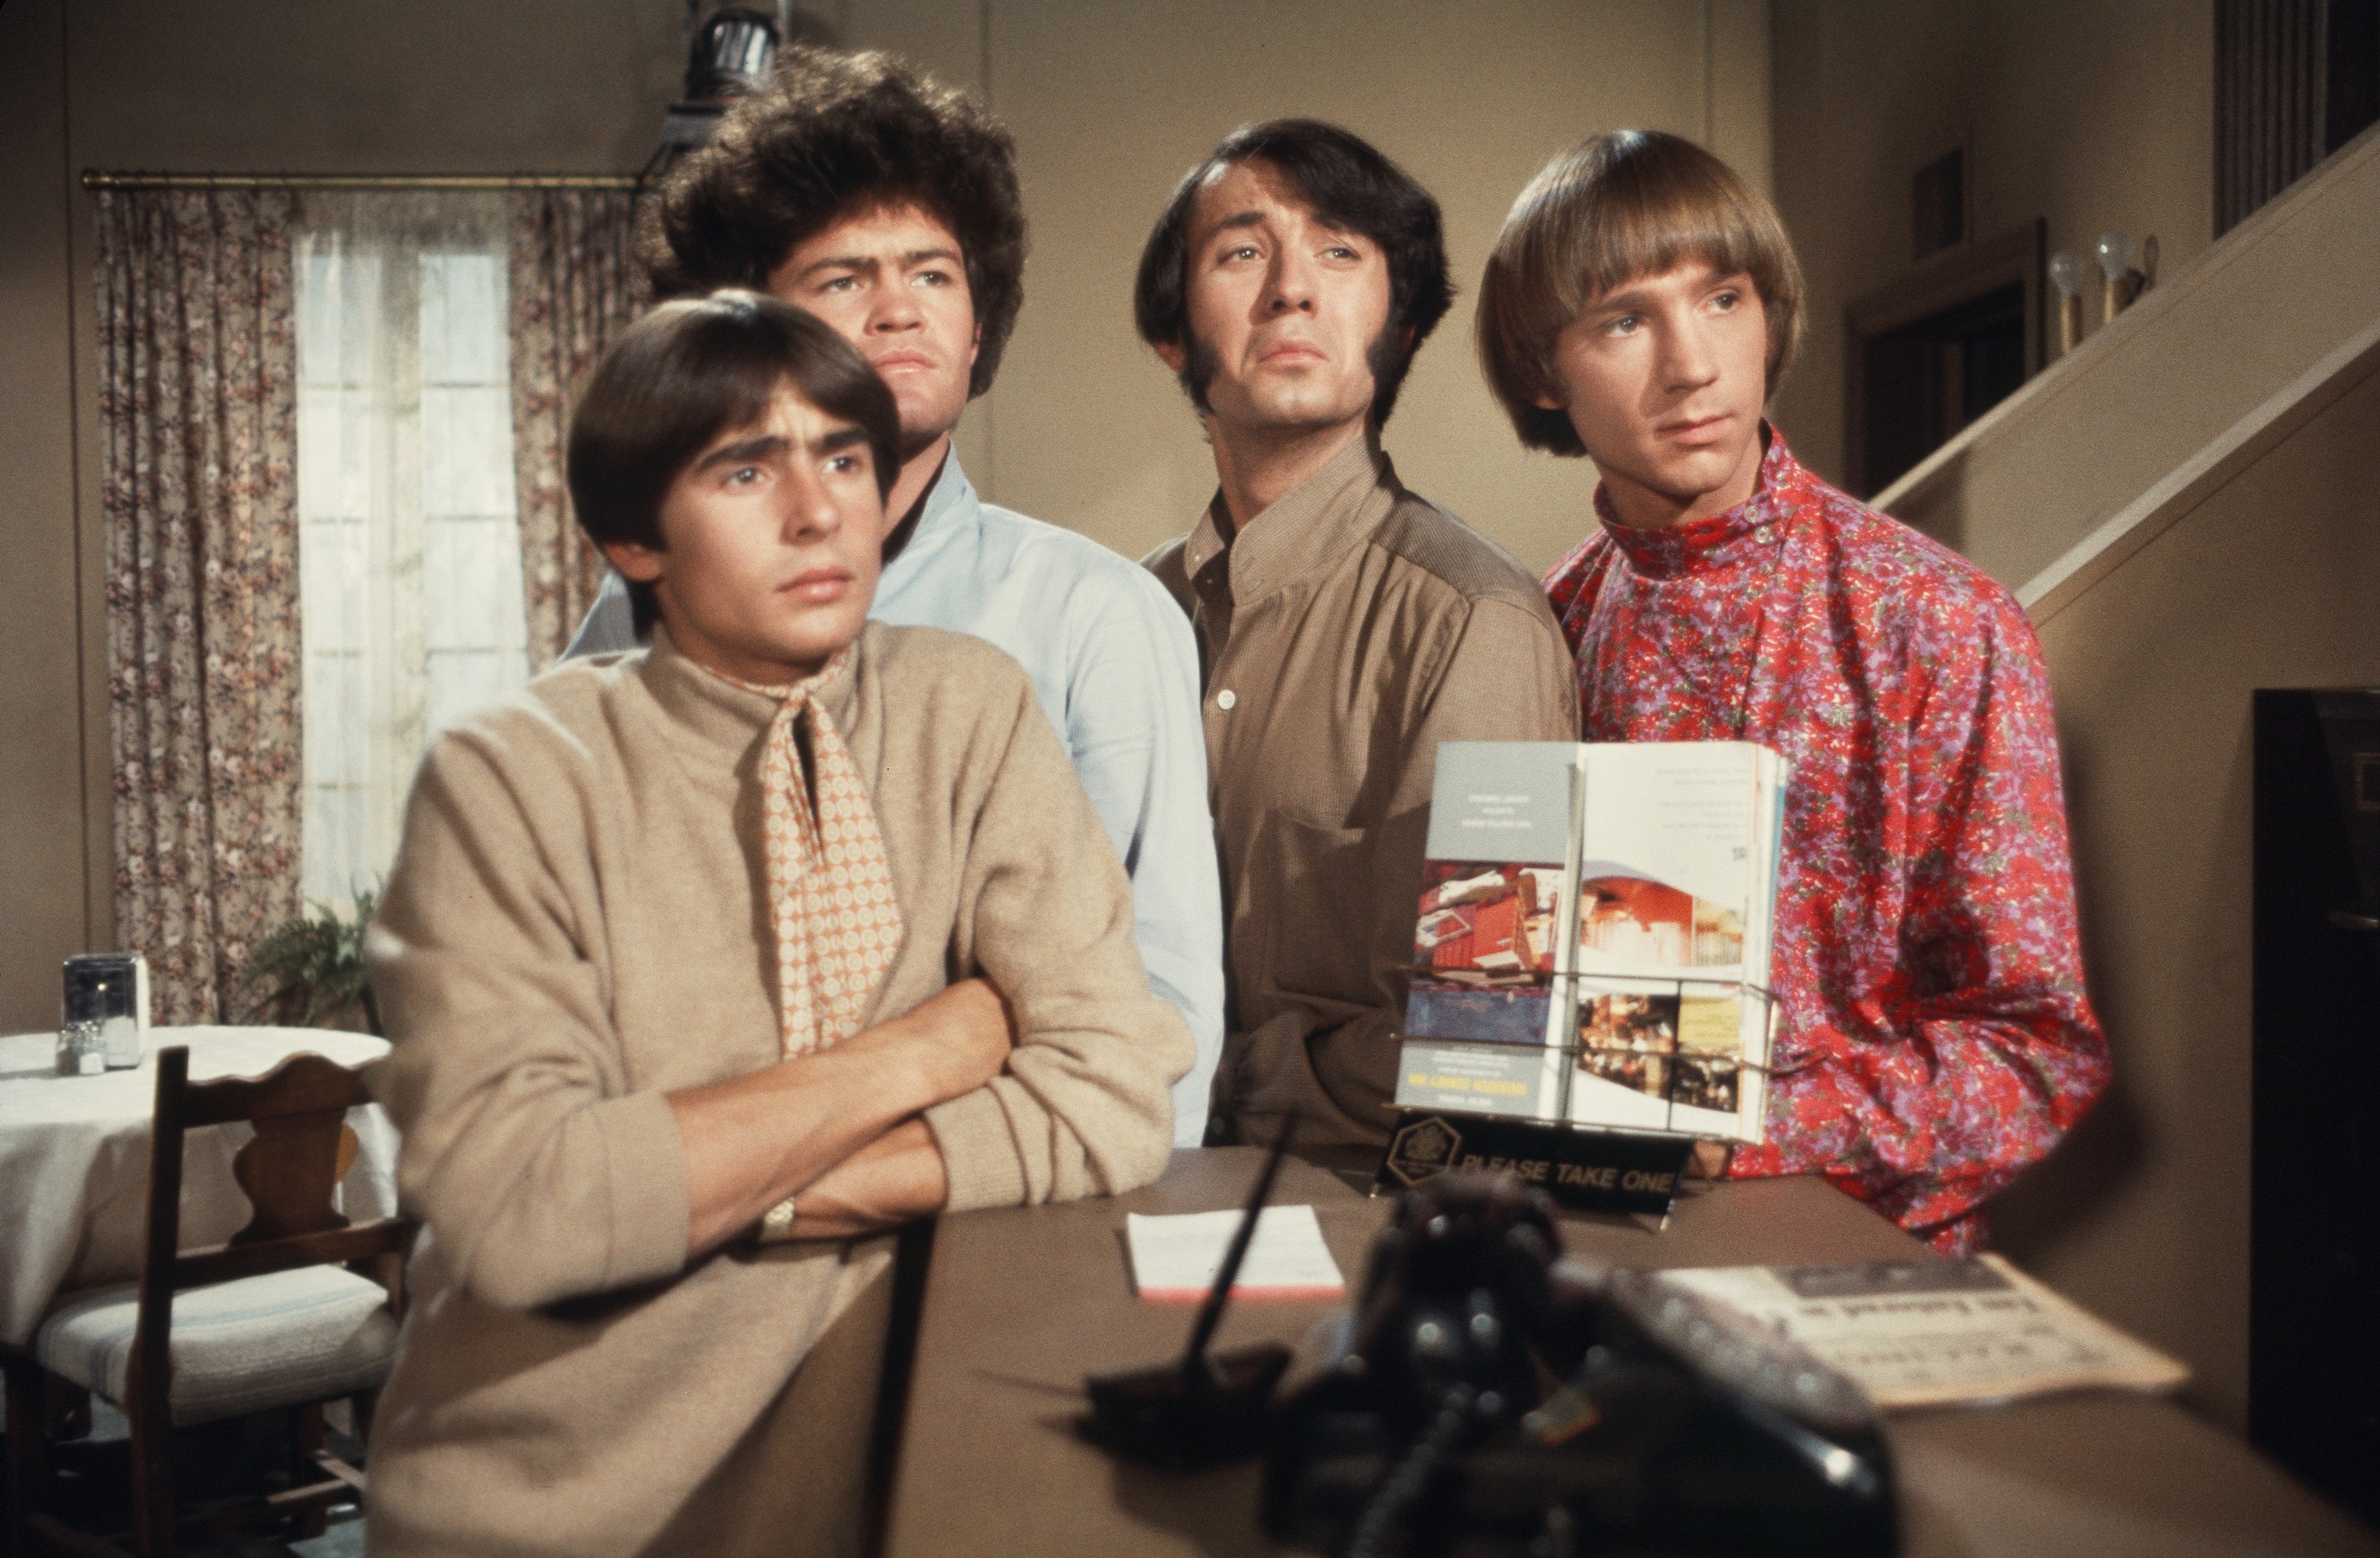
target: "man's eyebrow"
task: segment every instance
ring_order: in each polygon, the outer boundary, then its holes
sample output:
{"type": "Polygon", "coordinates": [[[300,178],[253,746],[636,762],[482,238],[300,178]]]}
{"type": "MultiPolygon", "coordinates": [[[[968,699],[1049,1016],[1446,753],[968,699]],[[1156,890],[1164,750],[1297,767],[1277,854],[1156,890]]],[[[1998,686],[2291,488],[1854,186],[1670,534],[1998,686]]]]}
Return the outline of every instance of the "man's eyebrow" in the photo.
{"type": "Polygon", "coordinates": [[[1262,225],[1267,218],[1261,211],[1250,209],[1215,222],[1198,235],[1196,242],[1200,247],[1220,234],[1231,230],[1262,225]]]}
{"type": "Polygon", "coordinates": [[[705,471],[727,465],[741,464],[783,453],[790,447],[789,440],[779,434],[762,434],[723,444],[699,457],[692,467],[696,471],[705,471]]]}
{"type": "MultiPolygon", "coordinates": [[[[1586,316],[1643,310],[1650,303],[1650,295],[1641,290],[1627,290],[1614,293],[1589,302],[1581,312],[1586,316]]],[[[1731,281],[1748,273],[1739,271],[1726,271],[1711,265],[1694,284],[1698,287],[1707,287],[1731,281]]]]}
{"type": "Polygon", "coordinates": [[[1591,301],[1582,312],[1588,314],[1620,313],[1641,310],[1650,299],[1643,291],[1623,291],[1608,295],[1591,301]]]}
{"type": "MultiPolygon", "coordinates": [[[[864,255],[824,256],[804,267],[797,275],[804,278],[823,271],[858,271],[874,269],[878,263],[874,257],[864,255]]],[[[954,248],[935,247],[904,252],[898,259],[904,267],[912,267],[937,260],[963,264],[963,257],[954,248]]]]}
{"type": "Polygon", "coordinates": [[[820,454],[832,453],[867,441],[868,435],[861,429],[851,425],[830,431],[811,442],[812,453],[820,454]]]}

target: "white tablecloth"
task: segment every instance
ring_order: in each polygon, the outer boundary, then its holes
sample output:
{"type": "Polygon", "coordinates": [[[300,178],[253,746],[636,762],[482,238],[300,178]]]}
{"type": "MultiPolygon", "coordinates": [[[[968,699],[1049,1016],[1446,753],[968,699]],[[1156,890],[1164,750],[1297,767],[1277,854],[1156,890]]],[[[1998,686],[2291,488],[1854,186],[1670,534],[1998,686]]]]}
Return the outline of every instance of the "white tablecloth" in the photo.
{"type": "MultiPolygon", "coordinates": [[[[0,1037],[0,1340],[29,1344],[45,1313],[62,1293],[138,1276],[143,1241],[150,1129],[155,1094],[154,1050],[166,1045],[188,1045],[192,1081],[264,1074],[292,1053],[313,1052],[351,1066],[385,1055],[386,1042],[365,1034],[325,1030],[232,1026],[152,1029],[141,1067],[87,1077],[57,1077],[52,1032],[0,1037]]],[[[222,1242],[245,1224],[249,1207],[231,1173],[231,1158],[252,1133],[245,1124],[200,1129],[186,1142],[180,1243],[187,1249],[222,1242]]],[[[377,1105],[349,1113],[361,1149],[343,1186],[342,1209],[358,1223],[395,1210],[396,1131],[377,1105]]]]}

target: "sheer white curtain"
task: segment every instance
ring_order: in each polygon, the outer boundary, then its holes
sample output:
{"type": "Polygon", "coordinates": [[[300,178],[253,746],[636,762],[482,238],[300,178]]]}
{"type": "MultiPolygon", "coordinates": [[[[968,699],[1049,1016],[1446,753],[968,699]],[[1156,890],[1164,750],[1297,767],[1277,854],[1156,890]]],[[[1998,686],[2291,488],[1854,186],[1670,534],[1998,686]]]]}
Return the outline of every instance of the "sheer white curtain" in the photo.
{"type": "Polygon", "coordinates": [[[365,192],[307,196],[297,241],[298,465],[304,650],[304,891],[309,900],[343,906],[386,870],[395,854],[406,791],[422,752],[433,735],[528,678],[520,536],[516,520],[507,321],[506,208],[502,193],[365,192]]]}

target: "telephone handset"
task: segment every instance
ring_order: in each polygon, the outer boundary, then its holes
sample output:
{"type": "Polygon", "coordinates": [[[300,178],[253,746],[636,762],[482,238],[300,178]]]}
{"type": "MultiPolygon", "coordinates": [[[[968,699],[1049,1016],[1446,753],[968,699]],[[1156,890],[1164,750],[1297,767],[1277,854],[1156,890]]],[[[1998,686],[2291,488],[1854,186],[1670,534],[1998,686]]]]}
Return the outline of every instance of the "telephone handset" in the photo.
{"type": "Polygon", "coordinates": [[[1378,1245],[1343,1343],[1321,1374],[1280,1408],[1266,1465],[1264,1519],[1273,1532],[1358,1558],[1395,1552],[1523,1553],[1546,1558],[1607,1552],[1712,1554],[1889,1554],[1895,1550],[1896,1507],[1890,1458],[1873,1407],[1851,1382],[1774,1332],[1652,1276],[1560,1255],[1560,1237],[1544,1193],[1485,1176],[1449,1175],[1408,1194],[1378,1245]]]}

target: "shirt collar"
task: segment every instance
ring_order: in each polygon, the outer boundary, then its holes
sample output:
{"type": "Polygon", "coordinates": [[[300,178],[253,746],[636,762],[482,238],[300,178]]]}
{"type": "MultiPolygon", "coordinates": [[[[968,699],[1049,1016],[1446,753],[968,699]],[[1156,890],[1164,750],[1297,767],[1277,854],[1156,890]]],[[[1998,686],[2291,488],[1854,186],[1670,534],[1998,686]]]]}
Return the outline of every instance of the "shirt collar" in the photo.
{"type": "Polygon", "coordinates": [[[960,531],[980,509],[980,501],[960,465],[954,443],[948,451],[923,500],[917,522],[900,550],[885,562],[879,586],[879,594],[960,531]]]}
{"type": "Polygon", "coordinates": [[[1187,574],[1194,579],[1218,557],[1227,553],[1232,600],[1245,605],[1298,578],[1320,573],[1350,549],[1370,537],[1389,513],[1401,489],[1389,459],[1367,431],[1227,538],[1228,515],[1220,489],[1184,542],[1184,561],[1187,574]]]}
{"type": "Polygon", "coordinates": [[[1744,501],[1720,513],[1684,523],[1647,528],[1621,524],[1605,485],[1599,483],[1593,501],[1603,530],[1636,574],[1656,577],[1674,576],[1728,565],[1742,556],[1747,538],[1758,545],[1763,530],[1786,519],[1811,501],[1812,477],[1792,455],[1783,435],[1764,420],[1761,429],[1767,441],[1753,494],[1744,501]]]}
{"type": "MultiPolygon", "coordinates": [[[[784,689],[757,689],[711,670],[677,649],[664,626],[656,622],[640,673],[658,704],[698,743],[731,764],[748,749],[756,736],[771,723],[784,698],[784,689]]],[[[838,730],[846,729],[859,646],[856,644],[839,654],[807,685],[820,710],[836,722],[838,730]]]]}

